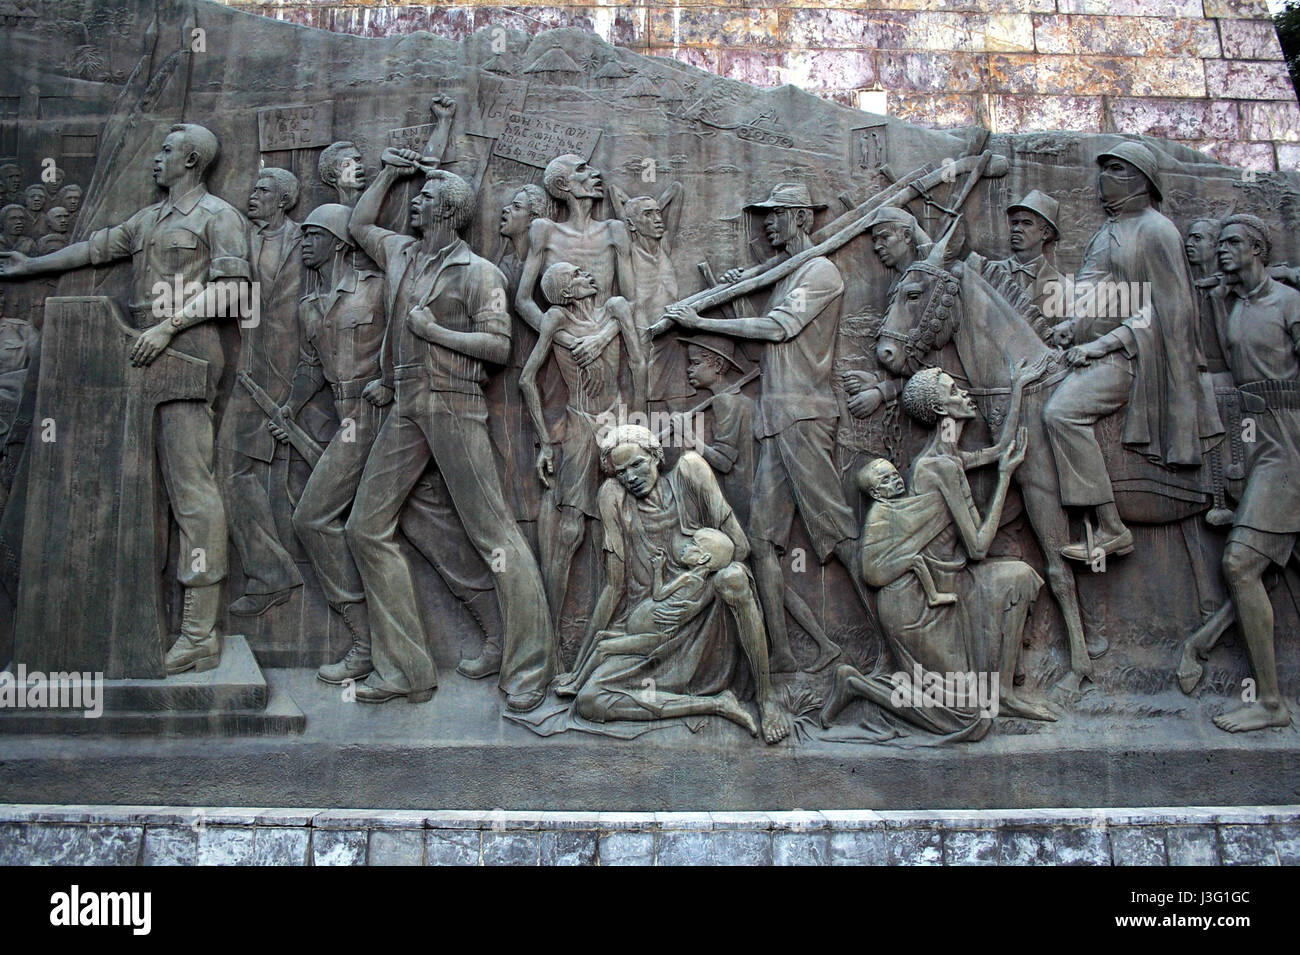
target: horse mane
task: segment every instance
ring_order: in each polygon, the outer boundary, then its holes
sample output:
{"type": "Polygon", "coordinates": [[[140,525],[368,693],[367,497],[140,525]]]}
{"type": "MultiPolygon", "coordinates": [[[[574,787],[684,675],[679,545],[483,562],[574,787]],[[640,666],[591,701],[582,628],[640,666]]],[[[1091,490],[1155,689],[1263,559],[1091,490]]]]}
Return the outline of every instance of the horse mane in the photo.
{"type": "Polygon", "coordinates": [[[979,273],[998,295],[1004,299],[1030,326],[1044,343],[1050,343],[1052,325],[1022,287],[1015,280],[1010,272],[1004,267],[984,257],[980,257],[979,273]]]}

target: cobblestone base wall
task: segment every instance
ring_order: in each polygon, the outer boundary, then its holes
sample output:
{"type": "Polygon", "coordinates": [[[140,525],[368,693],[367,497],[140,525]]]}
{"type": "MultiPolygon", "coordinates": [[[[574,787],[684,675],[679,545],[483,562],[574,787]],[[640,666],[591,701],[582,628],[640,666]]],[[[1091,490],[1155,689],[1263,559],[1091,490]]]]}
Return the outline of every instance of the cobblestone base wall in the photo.
{"type": "Polygon", "coordinates": [[[765,87],[791,83],[828,98],[936,128],[980,124],[996,132],[1050,130],[1145,134],[1177,140],[1230,164],[1253,169],[1300,169],[1300,110],[1264,0],[781,0],[758,7],[692,0],[677,5],[561,3],[551,6],[506,6],[472,0],[419,6],[378,0],[222,0],[245,11],[334,31],[377,37],[423,30],[458,40],[492,24],[533,33],[560,27],[578,27],[640,53],[673,57],[718,74],[765,87]]]}
{"type": "Polygon", "coordinates": [[[701,864],[800,865],[1300,865],[1300,806],[1191,809],[980,811],[921,813],[863,811],[691,813],[621,813],[205,809],[0,805],[0,865],[50,864],[139,865],[679,865],[701,864]]]}

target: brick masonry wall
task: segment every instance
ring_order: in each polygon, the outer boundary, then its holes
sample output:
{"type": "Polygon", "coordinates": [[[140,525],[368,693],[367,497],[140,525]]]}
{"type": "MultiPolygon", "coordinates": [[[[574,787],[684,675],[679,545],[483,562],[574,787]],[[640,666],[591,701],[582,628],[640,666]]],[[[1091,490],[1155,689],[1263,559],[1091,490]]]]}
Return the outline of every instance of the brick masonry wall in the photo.
{"type": "Polygon", "coordinates": [[[1182,142],[1231,165],[1262,170],[1300,170],[1300,110],[1264,0],[777,0],[762,7],[689,1],[678,5],[560,3],[544,7],[465,2],[417,6],[376,0],[222,0],[245,11],[338,32],[381,37],[423,30],[457,40],[495,24],[532,33],[559,27],[579,27],[639,53],[673,57],[712,72],[763,87],[790,83],[837,101],[937,128],[979,124],[998,132],[1062,130],[1148,134],[1182,142]]]}
{"type": "Polygon", "coordinates": [[[1300,865],[1300,807],[906,812],[840,811],[624,813],[322,810],[0,805],[0,865],[52,864],[107,865],[683,865],[706,864],[789,865],[1300,865]]]}

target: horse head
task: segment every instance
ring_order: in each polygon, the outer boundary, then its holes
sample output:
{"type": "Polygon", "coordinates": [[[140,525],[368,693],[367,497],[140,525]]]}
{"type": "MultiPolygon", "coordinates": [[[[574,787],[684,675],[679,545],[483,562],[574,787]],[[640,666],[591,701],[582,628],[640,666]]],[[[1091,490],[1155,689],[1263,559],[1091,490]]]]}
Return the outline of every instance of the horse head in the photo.
{"type": "Polygon", "coordinates": [[[899,279],[891,297],[885,318],[878,332],[876,355],[880,365],[895,374],[911,374],[923,367],[923,358],[950,341],[959,323],[961,284],[946,258],[951,240],[961,217],[958,216],[941,238],[933,246],[925,259],[913,262],[899,279]]]}

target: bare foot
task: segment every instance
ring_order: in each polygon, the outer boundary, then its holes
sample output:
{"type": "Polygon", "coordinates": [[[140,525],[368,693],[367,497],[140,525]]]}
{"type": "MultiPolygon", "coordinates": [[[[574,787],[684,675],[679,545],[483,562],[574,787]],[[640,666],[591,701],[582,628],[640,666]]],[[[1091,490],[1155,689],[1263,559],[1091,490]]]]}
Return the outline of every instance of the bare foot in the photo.
{"type": "Polygon", "coordinates": [[[824,642],[819,644],[819,653],[817,657],[804,671],[810,673],[819,672],[840,656],[841,648],[828,638],[823,638],[824,642]]]}
{"type": "Polygon", "coordinates": [[[1007,694],[1000,699],[999,715],[1013,716],[1042,721],[1057,721],[1057,715],[1047,707],[1046,703],[1038,703],[1022,699],[1013,694],[1007,694]]]}
{"type": "Polygon", "coordinates": [[[1273,708],[1259,702],[1248,704],[1228,713],[1222,714],[1213,718],[1215,725],[1228,732],[1246,732],[1271,727],[1284,727],[1290,725],[1290,713],[1284,704],[1279,703],[1273,708]]]}
{"type": "Polygon", "coordinates": [[[853,698],[848,688],[848,677],[857,672],[848,664],[839,666],[835,671],[832,691],[827,698],[819,714],[819,722],[823,728],[829,728],[834,719],[853,698]]]}
{"type": "Polygon", "coordinates": [[[935,607],[955,604],[958,599],[958,595],[954,593],[940,593],[926,599],[928,607],[935,607]]]}
{"type": "Polygon", "coordinates": [[[772,653],[769,658],[769,670],[773,673],[790,673],[795,672],[798,668],[797,662],[789,651],[781,653],[772,653]]]}
{"type": "Polygon", "coordinates": [[[1192,641],[1188,640],[1183,646],[1177,671],[1177,678],[1181,689],[1184,694],[1190,695],[1196,687],[1203,676],[1204,668],[1198,660],[1198,654],[1194,648],[1192,641]]]}
{"type": "Polygon", "coordinates": [[[763,736],[767,743],[772,744],[779,742],[788,736],[791,728],[789,718],[783,708],[772,698],[760,702],[760,715],[762,724],[763,736]]]}
{"type": "Polygon", "coordinates": [[[736,723],[748,730],[751,736],[758,737],[759,727],[753,716],[739,701],[732,691],[728,689],[721,692],[714,698],[717,709],[717,715],[736,723]]]}
{"type": "Polygon", "coordinates": [[[557,676],[553,683],[553,690],[556,696],[562,698],[571,698],[577,696],[578,688],[575,683],[576,679],[576,674],[570,673],[564,673],[557,676]]]}

